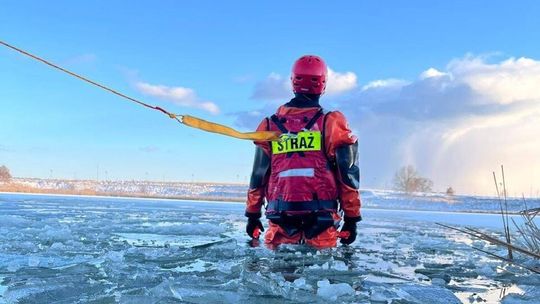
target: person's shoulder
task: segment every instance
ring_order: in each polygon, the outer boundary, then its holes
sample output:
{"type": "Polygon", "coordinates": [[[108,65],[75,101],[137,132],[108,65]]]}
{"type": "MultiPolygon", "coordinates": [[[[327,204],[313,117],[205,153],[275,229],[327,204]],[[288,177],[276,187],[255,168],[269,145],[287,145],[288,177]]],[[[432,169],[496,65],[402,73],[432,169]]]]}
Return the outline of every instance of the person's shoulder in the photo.
{"type": "Polygon", "coordinates": [[[346,117],[345,116],[342,112],[338,111],[327,111],[327,120],[345,121],[347,121],[346,117]]]}
{"type": "Polygon", "coordinates": [[[328,116],[326,120],[325,127],[328,129],[330,133],[335,132],[341,133],[342,132],[346,133],[348,137],[352,138],[353,136],[351,132],[349,124],[345,116],[342,112],[338,111],[334,111],[327,114],[327,116],[328,116]]]}
{"type": "Polygon", "coordinates": [[[267,130],[268,126],[268,119],[269,119],[268,117],[264,117],[258,125],[257,129],[255,130],[260,131],[267,130]]]}

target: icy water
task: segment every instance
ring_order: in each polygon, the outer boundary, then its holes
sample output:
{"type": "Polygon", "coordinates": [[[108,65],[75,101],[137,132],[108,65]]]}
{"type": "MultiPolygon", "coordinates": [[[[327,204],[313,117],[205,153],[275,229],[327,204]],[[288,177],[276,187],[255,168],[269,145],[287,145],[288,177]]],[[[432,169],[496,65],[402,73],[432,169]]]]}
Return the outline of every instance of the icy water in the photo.
{"type": "Polygon", "coordinates": [[[499,230],[500,217],[487,214],[399,211],[367,209],[363,212],[365,219],[360,225],[357,241],[351,246],[318,251],[301,245],[288,245],[273,251],[261,246],[252,248],[244,231],[243,204],[175,201],[14,195],[0,194],[0,303],[329,303],[499,303],[540,303],[540,276],[506,264],[474,250],[472,246],[503,255],[504,251],[480,241],[472,241],[460,234],[435,225],[437,221],[458,225],[472,225],[488,231],[499,230]]]}

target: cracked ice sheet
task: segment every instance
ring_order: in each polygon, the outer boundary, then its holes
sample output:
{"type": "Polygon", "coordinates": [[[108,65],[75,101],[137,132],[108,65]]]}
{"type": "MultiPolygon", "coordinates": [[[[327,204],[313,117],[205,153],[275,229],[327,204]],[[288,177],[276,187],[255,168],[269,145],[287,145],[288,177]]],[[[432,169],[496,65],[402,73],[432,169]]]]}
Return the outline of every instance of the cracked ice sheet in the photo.
{"type": "Polygon", "coordinates": [[[6,303],[6,302],[3,296],[5,291],[7,290],[7,286],[3,285],[4,281],[4,277],[0,275],[0,304],[6,303]]]}
{"type": "MultiPolygon", "coordinates": [[[[195,303],[238,303],[247,302],[268,303],[297,302],[301,303],[326,302],[335,296],[340,303],[377,301],[423,303],[428,299],[445,303],[483,299],[498,303],[501,290],[506,290],[506,302],[518,301],[534,303],[534,291],[540,286],[539,280],[516,268],[510,268],[516,275],[498,269],[506,266],[472,250],[460,234],[448,231],[422,219],[430,214],[425,212],[411,216],[411,212],[364,210],[365,221],[360,223],[357,241],[352,246],[318,251],[301,245],[286,245],[273,252],[263,247],[250,248],[245,235],[245,221],[242,204],[175,201],[8,195],[0,195],[0,279],[0,302],[51,302],[58,301],[141,302],[146,303],[180,301],[195,303]],[[334,285],[338,294],[330,294],[334,285]]],[[[485,243],[475,241],[474,246],[497,251],[485,243]]],[[[485,221],[490,217],[479,215],[485,221]]]]}

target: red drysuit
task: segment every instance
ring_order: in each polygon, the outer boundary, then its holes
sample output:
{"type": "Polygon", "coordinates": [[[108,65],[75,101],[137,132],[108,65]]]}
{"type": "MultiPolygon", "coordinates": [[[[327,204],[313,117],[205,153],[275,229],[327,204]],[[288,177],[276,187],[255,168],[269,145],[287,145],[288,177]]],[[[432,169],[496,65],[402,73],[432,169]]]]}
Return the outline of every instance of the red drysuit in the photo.
{"type": "Polygon", "coordinates": [[[342,210],[346,219],[356,222],[361,219],[360,212],[361,205],[358,188],[359,171],[357,164],[357,138],[351,133],[344,115],[338,112],[323,113],[321,107],[294,107],[285,105],[280,107],[275,115],[262,121],[257,129],[258,131],[271,130],[295,133],[305,131],[320,132],[321,145],[309,138],[305,140],[300,137],[297,141],[304,145],[306,151],[283,153],[276,152],[271,142],[256,142],[257,151],[250,186],[247,197],[246,216],[260,216],[263,205],[266,200],[267,206],[266,214],[269,221],[269,228],[265,236],[265,243],[272,247],[280,244],[304,242],[318,248],[336,246],[338,235],[337,227],[340,220],[338,209],[342,210]]]}

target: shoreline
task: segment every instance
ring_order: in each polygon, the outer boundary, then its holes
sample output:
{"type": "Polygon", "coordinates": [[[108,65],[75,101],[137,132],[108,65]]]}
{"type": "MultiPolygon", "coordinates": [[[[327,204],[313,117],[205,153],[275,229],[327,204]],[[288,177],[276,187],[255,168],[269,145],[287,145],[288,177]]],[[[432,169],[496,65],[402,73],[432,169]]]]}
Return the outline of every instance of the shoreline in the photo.
{"type": "MultiPolygon", "coordinates": [[[[172,186],[181,185],[191,185],[202,186],[207,185],[230,186],[243,186],[247,191],[249,184],[241,182],[223,182],[201,181],[169,181],[147,180],[103,180],[81,179],[48,178],[30,177],[12,177],[12,183],[0,182],[0,192],[22,192],[20,191],[11,191],[5,187],[8,185],[23,187],[24,191],[30,191],[25,193],[50,193],[48,192],[43,192],[39,189],[35,192],[31,192],[32,186],[22,185],[26,181],[59,182],[71,184],[77,183],[97,185],[102,184],[127,183],[141,184],[164,185],[172,186]]],[[[432,197],[447,197],[450,199],[453,197],[473,197],[481,199],[499,199],[494,195],[484,194],[462,193],[448,196],[445,192],[437,191],[425,193],[420,192],[404,193],[400,191],[391,189],[377,188],[368,187],[359,189],[360,192],[385,193],[393,194],[394,193],[399,193],[413,197],[427,198],[432,197]]],[[[76,190],[80,192],[93,192],[95,191],[92,187],[76,190]]],[[[508,196],[507,199],[516,199],[521,200],[522,196],[508,196]]],[[[52,189],[46,189],[46,191],[57,191],[52,189]]]]}
{"type": "MultiPolygon", "coordinates": [[[[226,203],[231,204],[245,204],[245,202],[239,198],[200,197],[167,197],[127,195],[122,196],[110,195],[94,195],[74,194],[27,192],[14,192],[0,191],[0,195],[16,195],[39,196],[64,197],[75,197],[90,198],[105,199],[134,200],[147,201],[151,200],[162,201],[191,201],[216,204],[226,203]]],[[[407,212],[440,213],[473,214],[488,214],[500,216],[500,212],[496,212],[487,210],[469,210],[471,211],[463,210],[459,211],[443,210],[409,209],[381,208],[382,207],[362,207],[363,210],[395,211],[407,212]]],[[[508,215],[519,215],[519,212],[510,212],[509,210],[508,215]]]]}
{"type": "Polygon", "coordinates": [[[6,194],[7,195],[16,195],[39,196],[66,197],[98,198],[99,199],[109,199],[111,198],[123,200],[148,200],[171,201],[196,201],[212,203],[221,203],[219,202],[238,204],[245,204],[242,200],[238,199],[230,198],[232,199],[224,198],[200,197],[167,197],[157,196],[117,195],[108,195],[104,194],[100,195],[71,194],[67,193],[53,193],[31,192],[14,192],[0,191],[0,195],[6,194]]]}

